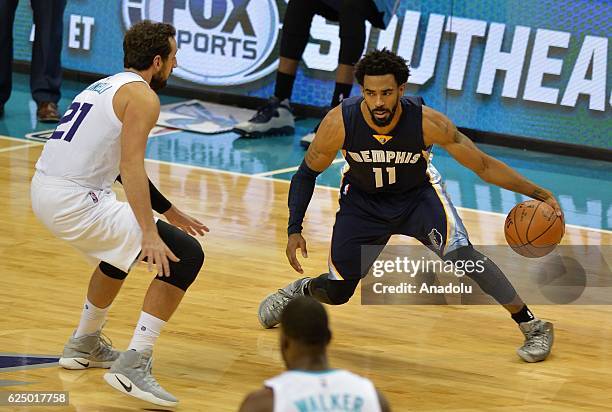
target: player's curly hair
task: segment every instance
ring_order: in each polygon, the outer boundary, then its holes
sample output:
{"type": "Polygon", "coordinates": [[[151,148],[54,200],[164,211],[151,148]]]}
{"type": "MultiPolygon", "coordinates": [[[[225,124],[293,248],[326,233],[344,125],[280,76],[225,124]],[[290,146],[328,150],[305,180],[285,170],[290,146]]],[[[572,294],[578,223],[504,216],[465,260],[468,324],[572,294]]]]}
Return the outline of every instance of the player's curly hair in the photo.
{"type": "Polygon", "coordinates": [[[400,56],[385,48],[381,50],[374,50],[368,53],[359,60],[355,67],[355,76],[359,84],[363,87],[365,75],[374,76],[392,74],[399,86],[407,82],[409,75],[409,66],[406,60],[400,56]]]}
{"type": "Polygon", "coordinates": [[[145,20],[132,26],[126,33],[123,40],[124,60],[124,67],[139,70],[147,70],[152,64],[155,56],[159,55],[165,61],[171,53],[171,47],[169,38],[175,36],[176,32],[175,28],[171,24],[163,23],[155,23],[148,20],[145,20]]]}

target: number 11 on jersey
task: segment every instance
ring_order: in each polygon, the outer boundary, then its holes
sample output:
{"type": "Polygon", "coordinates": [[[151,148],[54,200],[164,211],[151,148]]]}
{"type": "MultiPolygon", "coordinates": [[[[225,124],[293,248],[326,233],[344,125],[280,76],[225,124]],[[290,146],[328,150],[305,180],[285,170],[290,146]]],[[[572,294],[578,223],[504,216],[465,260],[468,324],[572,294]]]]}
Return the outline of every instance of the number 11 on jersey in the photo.
{"type": "MultiPolygon", "coordinates": [[[[374,168],[371,170],[373,170],[375,177],[375,184],[376,188],[383,187],[384,183],[383,178],[383,172],[382,168],[374,168]]],[[[390,185],[395,183],[396,181],[395,167],[388,167],[387,166],[386,171],[388,175],[388,184],[390,185]]]]}

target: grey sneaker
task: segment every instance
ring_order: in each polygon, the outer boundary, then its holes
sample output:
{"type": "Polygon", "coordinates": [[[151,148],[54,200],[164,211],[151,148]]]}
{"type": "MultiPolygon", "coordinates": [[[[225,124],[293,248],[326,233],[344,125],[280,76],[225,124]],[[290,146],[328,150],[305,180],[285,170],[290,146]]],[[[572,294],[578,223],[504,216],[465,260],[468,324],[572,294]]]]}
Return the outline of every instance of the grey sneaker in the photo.
{"type": "Polygon", "coordinates": [[[304,283],[312,278],[306,277],[305,278],[299,279],[282,288],[263,299],[259,306],[258,313],[258,318],[261,325],[265,328],[271,328],[277,325],[280,321],[281,315],[288,302],[297,297],[304,295],[303,291],[304,283]]]}
{"type": "Polygon", "coordinates": [[[264,105],[259,108],[254,116],[250,120],[234,125],[233,132],[237,133],[246,138],[253,138],[274,135],[286,135],[293,134],[295,129],[295,122],[291,107],[287,99],[280,101],[275,97],[271,97],[264,105]]]}
{"type": "Polygon", "coordinates": [[[539,319],[535,319],[531,321],[520,323],[519,326],[525,337],[525,341],[522,347],[517,350],[517,354],[526,362],[538,362],[547,358],[550,353],[553,344],[554,334],[553,324],[539,319]]]}
{"type": "Polygon", "coordinates": [[[110,371],[104,375],[104,380],[114,388],[125,394],[162,406],[174,406],[178,403],[178,399],[163,389],[152,375],[152,351],[141,351],[129,350],[122,353],[118,359],[113,364],[110,371]]]}
{"type": "Polygon", "coordinates": [[[92,334],[82,336],[78,338],[71,337],[66,344],[61,357],[59,360],[59,365],[66,369],[106,368],[110,368],[113,363],[119,356],[121,352],[117,351],[112,348],[112,343],[98,331],[92,334]]]}

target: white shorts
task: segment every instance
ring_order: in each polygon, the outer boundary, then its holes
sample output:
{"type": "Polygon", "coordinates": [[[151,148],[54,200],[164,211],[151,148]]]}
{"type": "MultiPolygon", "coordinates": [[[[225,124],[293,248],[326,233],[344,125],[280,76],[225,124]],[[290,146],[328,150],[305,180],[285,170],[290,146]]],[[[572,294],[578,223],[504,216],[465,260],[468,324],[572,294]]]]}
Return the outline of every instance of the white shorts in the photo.
{"type": "Polygon", "coordinates": [[[31,199],[33,211],[40,221],[57,237],[68,242],[85,255],[92,264],[96,265],[101,261],[108,263],[127,273],[141,252],[142,231],[128,202],[119,202],[111,189],[101,190],[90,189],[66,180],[42,175],[37,172],[32,179],[31,190],[31,199]]]}

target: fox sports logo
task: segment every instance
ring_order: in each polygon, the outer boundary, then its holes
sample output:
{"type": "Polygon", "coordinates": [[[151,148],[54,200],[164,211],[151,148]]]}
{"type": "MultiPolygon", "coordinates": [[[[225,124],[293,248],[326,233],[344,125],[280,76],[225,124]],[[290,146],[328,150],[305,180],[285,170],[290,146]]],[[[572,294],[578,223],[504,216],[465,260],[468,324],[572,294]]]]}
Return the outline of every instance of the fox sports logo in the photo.
{"type": "Polygon", "coordinates": [[[176,39],[179,50],[177,57],[178,66],[173,72],[177,77],[199,84],[221,86],[247,83],[263,77],[274,71],[278,64],[278,58],[272,54],[276,47],[279,36],[280,25],[279,18],[279,6],[285,7],[285,0],[123,0],[122,7],[123,18],[126,29],[145,19],[173,24],[177,31],[176,39]]]}

